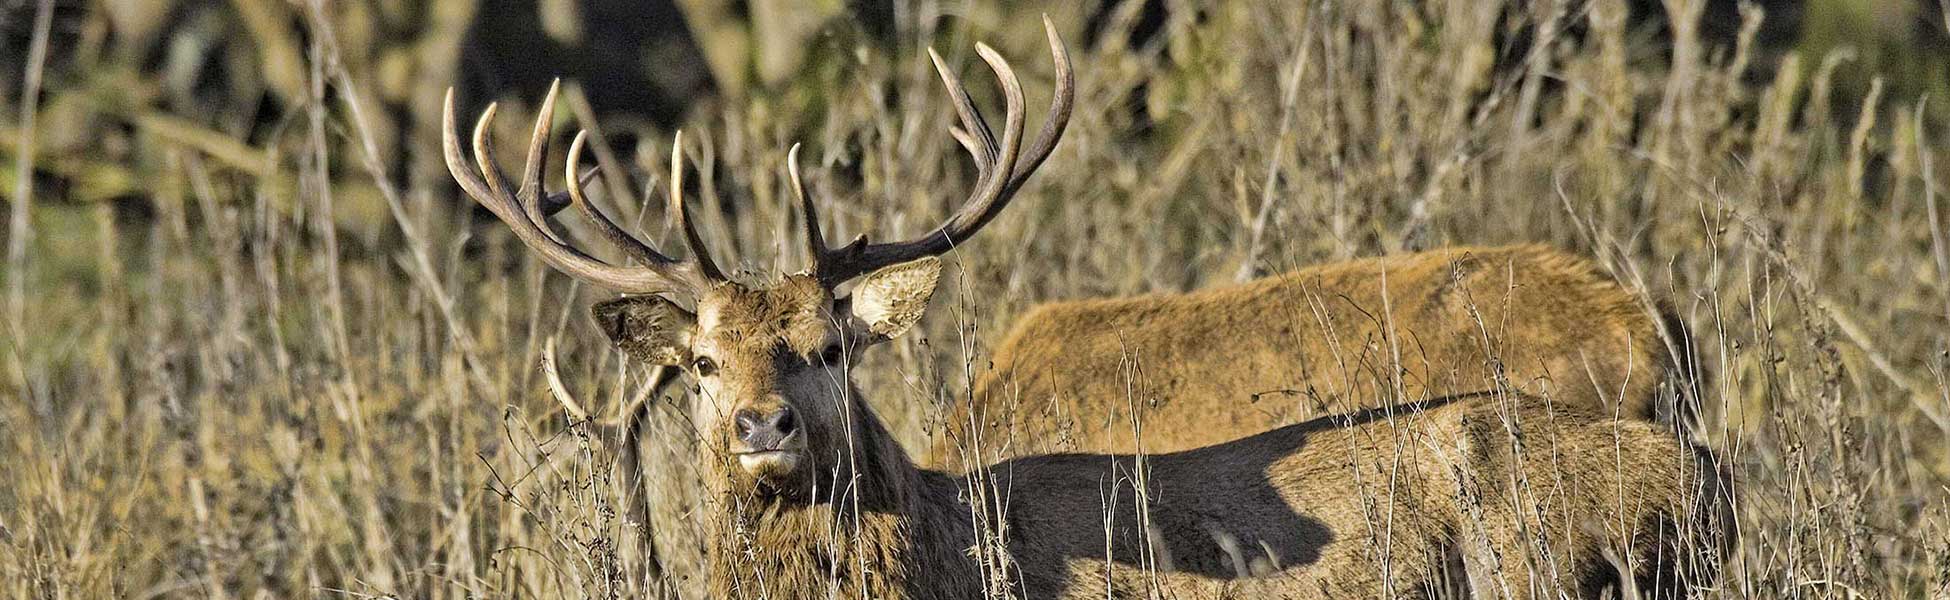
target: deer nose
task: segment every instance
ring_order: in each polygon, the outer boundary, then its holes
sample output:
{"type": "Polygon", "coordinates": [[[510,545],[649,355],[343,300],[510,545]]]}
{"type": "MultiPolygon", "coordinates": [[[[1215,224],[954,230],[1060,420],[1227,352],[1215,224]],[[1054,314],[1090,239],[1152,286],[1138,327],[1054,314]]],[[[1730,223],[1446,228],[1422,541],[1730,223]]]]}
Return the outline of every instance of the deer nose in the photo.
{"type": "Polygon", "coordinates": [[[752,451],[776,450],[796,432],[796,418],[789,406],[780,405],[768,412],[762,412],[748,408],[740,409],[735,416],[739,438],[752,451]]]}

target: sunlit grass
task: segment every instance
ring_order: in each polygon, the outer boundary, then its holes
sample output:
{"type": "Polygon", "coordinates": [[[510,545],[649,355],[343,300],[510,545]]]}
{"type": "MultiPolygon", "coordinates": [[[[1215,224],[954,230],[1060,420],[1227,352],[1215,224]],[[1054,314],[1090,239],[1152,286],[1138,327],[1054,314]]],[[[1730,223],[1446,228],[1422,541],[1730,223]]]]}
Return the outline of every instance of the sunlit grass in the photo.
{"type": "MultiPolygon", "coordinates": [[[[1758,85],[1742,75],[1749,57],[1679,38],[1670,62],[1627,28],[1623,1],[1597,0],[1549,21],[1569,31],[1531,61],[1499,59],[1501,3],[1228,3],[1177,13],[1149,45],[1085,39],[1079,10],[1051,9],[1077,56],[1079,110],[1062,145],[1009,211],[961,250],[923,332],[874,353],[856,375],[905,444],[917,449],[1014,317],[1043,300],[1203,288],[1319,262],[1453,244],[1550,243],[1594,257],[1648,301],[1670,307],[1697,333],[1709,371],[1703,438],[1736,467],[1743,543],[1714,597],[1929,597],[1950,594],[1950,258],[1941,122],[1917,116],[1924,99],[1892,76],[1875,104],[1852,81],[1886,65],[1791,53],[1758,85]]],[[[407,34],[374,26],[412,19],[356,3],[314,16],[301,4],[244,2],[291,26],[292,37],[262,28],[210,60],[244,83],[217,84],[122,51],[152,25],[106,8],[82,17],[75,67],[50,80],[38,123],[33,250],[27,258],[25,319],[0,335],[0,595],[12,597],[570,597],[638,594],[636,529],[623,519],[610,439],[567,427],[537,368],[544,339],[555,335],[568,388],[595,411],[612,414],[643,382],[585,321],[586,304],[606,295],[549,272],[458,195],[438,157],[439,94],[460,67],[453,2],[426,9],[407,34]]],[[[931,44],[978,82],[972,41],[987,40],[1015,62],[1034,106],[1050,88],[1035,12],[927,5],[902,13],[890,47],[842,32],[790,81],[736,98],[701,99],[684,124],[692,158],[708,172],[699,201],[711,243],[759,273],[802,268],[782,159],[795,141],[833,237],[919,233],[962,199],[972,172],[946,133],[953,116],[924,57],[931,44]]],[[[645,446],[661,553],[682,591],[698,589],[688,426],[667,402],[655,408],[645,446]]],[[[600,123],[613,151],[599,199],[658,240],[662,183],[672,131],[624,117],[600,123]]],[[[465,98],[474,108],[501,99],[503,148],[514,148],[539,89],[465,98]]],[[[0,190],[11,191],[21,135],[11,97],[0,130],[0,190]]],[[[557,131],[592,125],[571,80],[557,131]]],[[[203,36],[242,35],[210,16],[203,36]]]]}

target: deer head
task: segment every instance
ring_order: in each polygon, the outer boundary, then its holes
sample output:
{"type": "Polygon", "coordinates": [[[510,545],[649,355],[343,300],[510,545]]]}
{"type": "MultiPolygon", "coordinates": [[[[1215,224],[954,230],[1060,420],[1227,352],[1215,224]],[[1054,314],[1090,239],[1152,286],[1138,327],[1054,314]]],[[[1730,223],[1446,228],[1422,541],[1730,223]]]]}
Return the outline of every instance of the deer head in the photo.
{"type": "Polygon", "coordinates": [[[808,270],[763,283],[733,282],[714,264],[686,213],[682,195],[681,133],[674,151],[667,215],[689,246],[689,259],[674,259],[625,232],[588,201],[576,174],[587,133],[578,133],[568,150],[567,198],[601,234],[639,264],[627,266],[605,262],[572,247],[546,223],[552,196],[543,193],[541,181],[556,90],[551,88],[533,130],[518,188],[496,167],[489,129],[496,107],[486,108],[473,132],[473,163],[463,154],[455,122],[452,90],[447,93],[443,140],[447,165],[461,188],[500,219],[549,266],[580,280],[630,295],[594,305],[592,315],[613,344],[638,362],[682,367],[697,384],[691,416],[704,453],[719,473],[713,484],[780,497],[806,499],[826,476],[844,475],[851,467],[846,459],[862,431],[879,429],[856,404],[846,366],[864,349],[902,334],[919,321],[934,291],[941,268],[938,256],[964,242],[993,219],[1051,152],[1065,129],[1072,105],[1073,78],[1065,48],[1046,17],[1056,80],[1048,118],[1036,139],[1022,152],[1024,122],[1022,89],[1010,65],[988,46],[977,44],[978,54],[995,72],[1007,104],[999,139],[974,105],[961,82],[931,50],[931,56],[958,113],[961,126],[950,131],[976,163],[977,183],[963,207],[933,231],[912,240],[872,244],[864,235],[841,247],[828,247],[821,233],[817,211],[799,176],[796,145],[787,157],[793,190],[805,213],[805,234],[812,262],[808,270]]]}

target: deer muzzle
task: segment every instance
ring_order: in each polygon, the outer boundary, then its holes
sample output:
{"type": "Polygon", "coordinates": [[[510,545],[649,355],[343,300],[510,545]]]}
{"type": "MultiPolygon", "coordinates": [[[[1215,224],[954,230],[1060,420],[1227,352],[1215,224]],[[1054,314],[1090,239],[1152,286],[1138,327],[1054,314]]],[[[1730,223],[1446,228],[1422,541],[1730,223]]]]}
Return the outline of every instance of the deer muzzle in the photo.
{"type": "Polygon", "coordinates": [[[770,403],[770,409],[743,408],[733,415],[737,430],[737,446],[733,450],[742,468],[752,475],[761,479],[779,478],[791,473],[797,466],[804,443],[797,417],[788,404],[770,403]]]}

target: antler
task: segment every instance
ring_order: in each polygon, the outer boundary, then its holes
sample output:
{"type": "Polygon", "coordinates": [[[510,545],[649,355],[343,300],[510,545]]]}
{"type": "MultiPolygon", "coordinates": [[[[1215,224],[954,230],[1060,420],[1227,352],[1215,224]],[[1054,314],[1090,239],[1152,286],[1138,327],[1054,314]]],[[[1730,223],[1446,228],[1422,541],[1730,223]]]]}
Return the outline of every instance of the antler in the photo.
{"type": "Polygon", "coordinates": [[[581,185],[588,176],[575,176],[588,132],[579,132],[572,142],[566,161],[567,203],[575,204],[606,238],[643,264],[639,267],[618,266],[601,261],[570,246],[546,224],[546,216],[553,211],[545,203],[556,196],[543,195],[541,178],[550,134],[550,120],[560,81],[550,87],[533,128],[519,188],[509,194],[507,177],[496,165],[490,129],[497,106],[492,103],[482,114],[472,134],[475,166],[469,166],[462,152],[455,119],[455,101],[452,87],[447,90],[443,120],[443,146],[447,166],[458,184],[472,198],[495,214],[519,239],[553,268],[587,283],[627,293],[676,293],[694,296],[725,279],[710,258],[686,214],[681,194],[682,186],[681,132],[674,140],[669,214],[672,221],[682,227],[692,258],[685,262],[665,256],[623,230],[586,199],[581,185]]]}
{"type": "Polygon", "coordinates": [[[970,238],[1004,209],[1014,194],[1051,153],[1064,131],[1072,110],[1074,81],[1067,51],[1048,16],[1043,20],[1054,63],[1055,86],[1046,122],[1025,156],[1018,156],[1024,122],[1022,89],[1009,63],[984,43],[976,46],[978,54],[994,70],[1004,93],[1006,107],[1000,146],[963,85],[931,48],[929,54],[953,101],[962,126],[950,130],[976,163],[979,184],[960,210],[934,230],[919,238],[893,243],[869,243],[864,234],[841,248],[828,248],[824,242],[815,205],[805,191],[797,169],[797,146],[789,153],[788,162],[793,187],[805,213],[806,235],[815,276],[827,285],[835,285],[884,266],[945,253],[970,238]]]}

